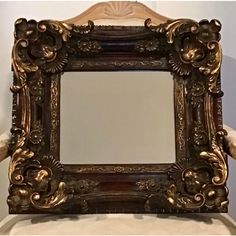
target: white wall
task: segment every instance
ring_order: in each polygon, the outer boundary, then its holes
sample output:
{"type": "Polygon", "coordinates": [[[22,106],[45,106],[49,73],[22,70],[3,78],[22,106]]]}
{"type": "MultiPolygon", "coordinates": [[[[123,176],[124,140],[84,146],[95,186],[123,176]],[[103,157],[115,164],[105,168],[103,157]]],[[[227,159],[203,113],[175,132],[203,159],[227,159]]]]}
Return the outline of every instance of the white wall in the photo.
{"type": "MultiPolygon", "coordinates": [[[[234,81],[234,77],[236,65],[236,45],[235,47],[236,32],[233,27],[235,19],[236,2],[208,2],[204,1],[198,2],[171,2],[163,1],[159,2],[146,2],[145,4],[162,14],[174,18],[192,18],[198,20],[215,18],[220,20],[223,26],[222,35],[222,42],[224,58],[222,69],[223,90],[225,94],[223,101],[224,115],[224,122],[236,129],[236,81],[234,81]]],[[[0,133],[10,129],[11,115],[11,94],[8,90],[12,80],[11,78],[10,65],[11,50],[13,43],[14,22],[17,18],[22,17],[29,19],[56,19],[61,20],[69,18],[78,14],[94,3],[90,1],[88,2],[84,1],[72,2],[64,1],[66,2],[0,2],[0,25],[1,32],[0,43],[1,47],[0,54],[0,77],[1,81],[0,92],[0,133]]],[[[0,197],[0,218],[7,214],[7,207],[6,202],[8,182],[7,181],[7,161],[3,161],[5,162],[0,164],[0,184],[1,188],[0,197]]],[[[236,190],[234,180],[236,176],[234,171],[236,167],[236,161],[230,161],[230,172],[228,184],[230,189],[230,213],[236,220],[236,190]]]]}

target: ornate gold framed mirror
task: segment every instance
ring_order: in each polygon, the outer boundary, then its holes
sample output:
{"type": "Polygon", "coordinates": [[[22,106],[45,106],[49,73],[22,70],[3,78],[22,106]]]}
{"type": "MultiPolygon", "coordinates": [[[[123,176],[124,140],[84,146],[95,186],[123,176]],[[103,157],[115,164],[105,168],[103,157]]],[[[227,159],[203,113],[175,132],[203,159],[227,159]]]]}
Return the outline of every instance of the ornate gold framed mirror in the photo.
{"type": "Polygon", "coordinates": [[[106,26],[96,25],[90,20],[87,25],[77,25],[60,21],[46,20],[38,22],[32,20],[18,19],[15,24],[15,40],[12,57],[14,79],[12,88],[13,98],[11,157],[9,172],[10,184],[8,202],[10,213],[124,213],[226,212],[228,204],[226,183],[227,175],[227,161],[222,145],[225,132],[222,127],[222,113],[221,98],[223,94],[220,87],[221,48],[219,43],[221,24],[216,20],[196,22],[190,19],[168,20],[160,25],[153,25],[150,19],[146,19],[143,26],[106,26]],[[76,160],[73,164],[67,155],[75,156],[76,160]],[[138,142],[133,142],[138,136],[138,142]],[[100,159],[93,159],[98,155],[100,159]]]}

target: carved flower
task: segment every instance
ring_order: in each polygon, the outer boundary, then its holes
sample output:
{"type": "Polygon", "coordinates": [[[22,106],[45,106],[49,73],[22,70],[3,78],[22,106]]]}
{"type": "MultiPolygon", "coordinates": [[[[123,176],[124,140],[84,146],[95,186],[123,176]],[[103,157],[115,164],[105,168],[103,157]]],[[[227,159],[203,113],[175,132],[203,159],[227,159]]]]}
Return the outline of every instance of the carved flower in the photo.
{"type": "Polygon", "coordinates": [[[199,81],[197,82],[195,82],[192,87],[191,90],[191,95],[195,97],[200,96],[202,96],[205,92],[205,87],[203,83],[199,81]]]}
{"type": "Polygon", "coordinates": [[[228,205],[227,194],[228,196],[227,189],[223,186],[217,186],[209,185],[205,188],[204,192],[206,199],[206,206],[210,208],[214,208],[215,207],[219,208],[223,208],[228,205]]]}
{"type": "Polygon", "coordinates": [[[200,44],[199,44],[192,40],[188,37],[186,39],[185,37],[183,44],[183,48],[181,48],[180,53],[181,60],[185,63],[193,63],[194,61],[198,61],[204,58],[205,53],[204,52],[200,44]]]}
{"type": "Polygon", "coordinates": [[[94,191],[94,190],[99,184],[99,182],[88,179],[84,179],[80,180],[74,180],[68,181],[67,186],[67,192],[70,193],[76,193],[83,194],[88,193],[94,191]]]}
{"type": "Polygon", "coordinates": [[[30,51],[31,55],[35,58],[34,60],[35,64],[41,67],[44,71],[53,73],[57,72],[62,71],[63,67],[68,61],[68,53],[67,53],[65,48],[62,48],[62,39],[58,39],[54,41],[53,39],[47,40],[47,38],[42,37],[41,36],[40,41],[36,42],[31,45],[30,46],[30,51]]]}
{"type": "Polygon", "coordinates": [[[175,52],[170,53],[169,59],[169,63],[173,71],[180,75],[181,76],[185,75],[189,75],[190,74],[192,69],[191,64],[187,63],[185,63],[181,60],[178,52],[174,51],[175,52]]]}
{"type": "Polygon", "coordinates": [[[29,138],[32,143],[35,144],[39,144],[42,140],[43,136],[42,134],[42,130],[36,129],[32,131],[31,130],[30,136],[29,138]]]}
{"type": "Polygon", "coordinates": [[[203,20],[199,22],[199,32],[197,37],[199,41],[204,42],[202,43],[207,43],[214,40],[214,41],[218,41],[220,40],[220,36],[219,32],[221,29],[221,23],[217,20],[211,20],[210,22],[207,20],[203,20]]]}
{"type": "Polygon", "coordinates": [[[192,169],[188,169],[183,172],[183,180],[185,185],[185,189],[188,194],[193,195],[194,195],[200,192],[202,188],[206,183],[211,181],[210,175],[207,170],[201,169],[196,170],[192,169]]]}
{"type": "MultiPolygon", "coordinates": [[[[46,22],[45,25],[41,25],[37,24],[37,22],[32,20],[27,22],[25,19],[20,19],[16,21],[15,28],[15,35],[16,39],[25,39],[29,40],[24,42],[23,46],[24,52],[23,50],[20,56],[22,61],[28,61],[39,67],[45,71],[54,73],[62,70],[63,66],[68,62],[68,55],[65,48],[62,47],[66,36],[62,32],[64,31],[56,28],[57,24],[49,23],[51,22],[46,22]],[[41,28],[38,27],[41,26],[41,28]]],[[[60,24],[58,27],[62,27],[60,24]]]]}
{"type": "Polygon", "coordinates": [[[30,205],[30,198],[31,192],[29,187],[27,186],[21,186],[17,187],[13,185],[14,186],[10,187],[9,194],[10,192],[10,196],[9,196],[7,201],[10,207],[13,211],[20,207],[23,211],[28,209],[30,205]]]}
{"type": "Polygon", "coordinates": [[[79,40],[77,43],[78,50],[83,53],[97,53],[103,50],[102,49],[102,48],[99,42],[98,41],[90,40],[79,40]]]}
{"type": "Polygon", "coordinates": [[[42,77],[40,73],[42,72],[39,69],[38,71],[34,73],[31,80],[29,80],[29,87],[30,93],[32,96],[32,101],[36,102],[37,104],[41,105],[44,97],[44,91],[42,77]]]}
{"type": "Polygon", "coordinates": [[[15,25],[15,37],[18,39],[25,39],[36,40],[38,35],[37,26],[37,22],[33,20],[28,21],[25,19],[23,18],[19,18],[21,19],[16,20],[15,25]]]}
{"type": "Polygon", "coordinates": [[[203,145],[207,144],[208,140],[208,138],[207,134],[205,130],[205,127],[201,124],[196,123],[194,129],[193,128],[194,136],[193,134],[194,142],[195,144],[199,146],[199,145],[203,145]]]}
{"type": "Polygon", "coordinates": [[[160,44],[159,40],[155,39],[151,39],[153,40],[142,40],[138,41],[135,47],[135,51],[137,51],[141,53],[147,52],[151,52],[156,51],[160,49],[160,44]]]}
{"type": "Polygon", "coordinates": [[[191,104],[193,107],[194,108],[198,107],[201,104],[203,104],[203,96],[206,90],[204,83],[200,81],[196,81],[198,82],[194,82],[190,90],[190,94],[189,94],[190,96],[191,104]]]}
{"type": "Polygon", "coordinates": [[[180,47],[179,51],[174,51],[170,53],[170,57],[169,62],[172,69],[180,75],[188,75],[191,73],[192,69],[192,65],[194,65],[194,63],[199,61],[203,59],[205,55],[205,54],[200,44],[192,40],[188,37],[186,37],[183,41],[183,45],[176,45],[176,49],[180,47]]]}
{"type": "Polygon", "coordinates": [[[36,144],[40,143],[42,141],[43,137],[43,130],[42,125],[40,121],[35,121],[37,122],[33,122],[32,127],[32,131],[30,133],[29,140],[32,142],[30,143],[36,144]]]}
{"type": "Polygon", "coordinates": [[[68,60],[68,54],[65,49],[65,48],[62,49],[55,52],[55,58],[54,56],[53,60],[45,60],[45,63],[40,67],[47,72],[54,73],[62,71],[64,66],[67,64],[68,60]]]}
{"type": "Polygon", "coordinates": [[[52,191],[57,188],[57,183],[60,179],[63,169],[62,165],[51,156],[44,156],[40,161],[36,161],[34,164],[27,166],[25,177],[25,182],[26,182],[36,190],[39,192],[47,192],[50,185],[50,191],[52,191]]]}
{"type": "Polygon", "coordinates": [[[160,187],[159,183],[154,179],[150,179],[146,180],[141,180],[136,183],[140,191],[157,191],[160,187]]]}

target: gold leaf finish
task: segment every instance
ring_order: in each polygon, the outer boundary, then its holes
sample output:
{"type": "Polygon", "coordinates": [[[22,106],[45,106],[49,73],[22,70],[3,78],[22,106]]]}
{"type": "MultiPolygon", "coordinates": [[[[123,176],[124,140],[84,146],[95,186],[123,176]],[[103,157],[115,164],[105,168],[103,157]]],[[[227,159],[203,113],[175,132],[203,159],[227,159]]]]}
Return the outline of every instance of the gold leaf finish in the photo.
{"type": "Polygon", "coordinates": [[[69,37],[71,37],[72,26],[62,22],[56,21],[43,21],[38,24],[38,30],[42,32],[44,32],[48,29],[46,28],[49,27],[54,31],[58,32],[61,36],[62,40],[66,42],[67,41],[69,37]]]}
{"type": "Polygon", "coordinates": [[[190,210],[199,208],[203,206],[205,202],[205,198],[203,194],[199,193],[196,194],[190,197],[188,196],[183,196],[179,193],[176,191],[178,191],[176,186],[173,184],[172,184],[167,191],[167,200],[173,205],[174,205],[179,208],[189,209],[190,210]]]}
{"type": "Polygon", "coordinates": [[[213,152],[205,152],[205,151],[200,153],[201,157],[206,160],[212,165],[214,169],[217,169],[217,175],[215,175],[212,179],[213,184],[217,185],[221,185],[225,183],[227,179],[228,171],[227,173],[227,168],[226,159],[223,150],[213,141],[212,145],[211,145],[213,150],[211,151],[213,152]]]}
{"type": "Polygon", "coordinates": [[[43,202],[40,202],[41,198],[40,194],[38,193],[33,193],[30,198],[31,202],[33,205],[35,207],[39,209],[49,209],[55,207],[64,203],[65,203],[68,197],[65,193],[65,184],[64,182],[60,182],[58,186],[58,188],[54,194],[47,198],[43,198],[43,202]]]}
{"type": "Polygon", "coordinates": [[[197,33],[198,29],[198,23],[192,20],[186,19],[180,19],[176,20],[170,21],[164,26],[164,30],[166,33],[167,42],[169,43],[173,43],[175,38],[179,32],[180,28],[183,26],[187,26],[190,32],[194,34],[197,33]]]}

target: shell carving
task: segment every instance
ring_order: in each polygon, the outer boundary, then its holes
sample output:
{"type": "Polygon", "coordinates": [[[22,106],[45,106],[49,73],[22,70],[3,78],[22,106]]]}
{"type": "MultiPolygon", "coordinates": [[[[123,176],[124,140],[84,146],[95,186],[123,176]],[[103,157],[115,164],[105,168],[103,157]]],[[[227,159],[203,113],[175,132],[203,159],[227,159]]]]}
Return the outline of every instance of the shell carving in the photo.
{"type": "Polygon", "coordinates": [[[104,8],[104,14],[108,16],[117,17],[123,17],[131,15],[133,12],[133,8],[131,4],[127,2],[111,2],[106,5],[108,6],[104,8]]]}

